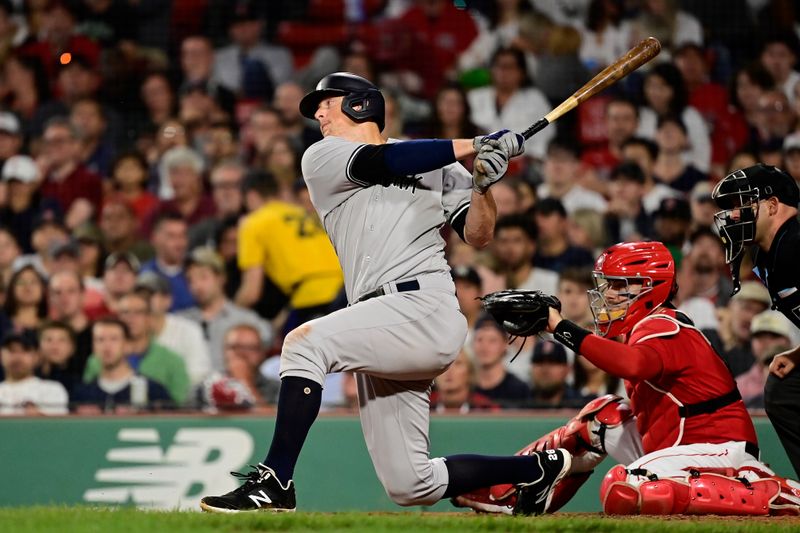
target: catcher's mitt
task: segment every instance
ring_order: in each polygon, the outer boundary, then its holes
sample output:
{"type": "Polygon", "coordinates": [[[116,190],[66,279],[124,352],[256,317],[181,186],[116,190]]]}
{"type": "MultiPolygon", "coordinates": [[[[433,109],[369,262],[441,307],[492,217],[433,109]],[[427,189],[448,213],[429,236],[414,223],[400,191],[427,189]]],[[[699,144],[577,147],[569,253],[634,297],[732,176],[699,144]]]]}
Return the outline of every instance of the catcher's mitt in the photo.
{"type": "Polygon", "coordinates": [[[489,294],[481,298],[484,307],[509,334],[523,337],[535,335],[545,330],[548,322],[550,306],[561,311],[561,304],[557,297],[534,290],[505,290],[489,294]]]}

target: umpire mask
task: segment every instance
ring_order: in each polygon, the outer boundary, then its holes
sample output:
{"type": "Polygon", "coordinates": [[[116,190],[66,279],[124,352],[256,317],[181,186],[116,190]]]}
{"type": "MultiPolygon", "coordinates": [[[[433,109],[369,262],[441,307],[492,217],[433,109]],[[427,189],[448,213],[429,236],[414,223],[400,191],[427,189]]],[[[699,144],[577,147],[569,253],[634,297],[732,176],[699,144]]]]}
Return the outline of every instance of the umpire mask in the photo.
{"type": "Polygon", "coordinates": [[[714,222],[724,246],[726,264],[736,264],[734,276],[738,273],[738,265],[741,261],[745,245],[751,244],[755,237],[756,224],[760,196],[758,188],[752,186],[749,178],[745,171],[750,169],[740,169],[730,174],[717,184],[712,193],[712,198],[721,210],[714,215],[714,222]]]}

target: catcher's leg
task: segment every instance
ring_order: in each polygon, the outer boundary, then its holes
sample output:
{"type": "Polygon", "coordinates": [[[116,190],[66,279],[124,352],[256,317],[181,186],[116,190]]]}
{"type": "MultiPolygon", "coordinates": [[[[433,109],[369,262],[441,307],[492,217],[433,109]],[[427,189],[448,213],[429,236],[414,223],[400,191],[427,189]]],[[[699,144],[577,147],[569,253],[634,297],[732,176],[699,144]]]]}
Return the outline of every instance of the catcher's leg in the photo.
{"type": "MultiPolygon", "coordinates": [[[[557,483],[548,512],[556,511],[569,501],[588,478],[595,467],[609,454],[616,460],[628,463],[643,455],[640,437],[635,426],[635,420],[629,407],[619,396],[606,395],[590,402],[572,419],[564,426],[556,429],[520,450],[516,455],[526,455],[546,449],[563,448],[573,454],[573,460],[569,475],[557,483]]],[[[455,506],[469,507],[479,512],[510,514],[516,500],[516,486],[505,484],[478,490],[453,498],[455,506]]]]}
{"type": "Polygon", "coordinates": [[[746,450],[745,442],[731,442],[720,444],[695,444],[672,447],[652,452],[626,467],[618,465],[608,472],[601,486],[601,500],[606,514],[713,514],[736,515],[764,515],[770,513],[770,507],[781,491],[780,482],[774,478],[749,480],[734,477],[737,466],[755,459],[746,450]]]}
{"type": "Polygon", "coordinates": [[[777,481],[780,485],[780,492],[777,498],[770,503],[770,515],[787,515],[796,516],[800,515],[800,483],[794,480],[785,478],[777,475],[764,464],[759,461],[750,460],[743,463],[735,474],[735,477],[747,479],[751,482],[760,479],[772,479],[777,481]]]}

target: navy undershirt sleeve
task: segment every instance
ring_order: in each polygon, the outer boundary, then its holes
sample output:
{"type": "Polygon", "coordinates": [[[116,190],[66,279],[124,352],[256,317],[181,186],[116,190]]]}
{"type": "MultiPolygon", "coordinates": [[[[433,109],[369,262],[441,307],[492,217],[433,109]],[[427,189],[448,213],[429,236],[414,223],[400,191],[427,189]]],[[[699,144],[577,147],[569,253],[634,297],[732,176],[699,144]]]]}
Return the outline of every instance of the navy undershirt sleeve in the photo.
{"type": "Polygon", "coordinates": [[[424,173],[439,169],[456,161],[453,144],[450,140],[429,139],[406,141],[376,145],[364,145],[355,153],[350,166],[348,174],[351,180],[364,186],[379,184],[385,186],[394,184],[395,179],[424,173]]]}

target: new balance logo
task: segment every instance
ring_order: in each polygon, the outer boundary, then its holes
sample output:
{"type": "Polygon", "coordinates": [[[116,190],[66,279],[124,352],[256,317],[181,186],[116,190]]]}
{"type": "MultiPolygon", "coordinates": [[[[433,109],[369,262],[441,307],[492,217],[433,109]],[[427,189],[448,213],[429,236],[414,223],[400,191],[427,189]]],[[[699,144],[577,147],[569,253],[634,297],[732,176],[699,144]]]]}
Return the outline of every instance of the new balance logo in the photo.
{"type": "Polygon", "coordinates": [[[163,438],[157,428],[120,428],[117,437],[120,443],[106,453],[107,466],[98,470],[94,478],[98,485],[85,491],[83,498],[84,502],[118,504],[133,503],[142,508],[169,509],[195,509],[203,493],[212,488],[224,492],[235,489],[239,484],[227,474],[231,471],[240,469],[252,457],[254,445],[252,437],[247,431],[237,428],[181,428],[170,438],[163,438]]]}
{"type": "Polygon", "coordinates": [[[547,486],[543,490],[536,494],[536,498],[535,503],[538,504],[544,501],[547,497],[551,487],[547,486]]]}
{"type": "Polygon", "coordinates": [[[263,490],[259,491],[260,496],[252,494],[248,495],[248,496],[259,508],[262,507],[262,503],[265,504],[271,504],[272,501],[266,494],[263,490]]]}

